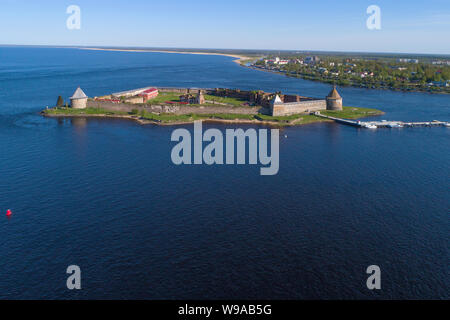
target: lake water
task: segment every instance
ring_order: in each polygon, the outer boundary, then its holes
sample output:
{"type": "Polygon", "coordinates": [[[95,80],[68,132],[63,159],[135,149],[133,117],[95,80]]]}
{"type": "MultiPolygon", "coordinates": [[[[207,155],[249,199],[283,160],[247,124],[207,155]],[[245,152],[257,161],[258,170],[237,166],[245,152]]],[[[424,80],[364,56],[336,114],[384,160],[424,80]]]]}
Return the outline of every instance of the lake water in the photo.
{"type": "MultiPolygon", "coordinates": [[[[58,95],[68,98],[80,85],[90,97],[144,86],[223,87],[277,91],[323,98],[331,86],[240,67],[229,57],[179,54],[106,52],[71,49],[0,47],[0,298],[17,299],[220,299],[332,299],[449,298],[450,129],[442,127],[365,130],[329,123],[283,129],[280,140],[280,170],[277,176],[259,176],[259,166],[175,166],[170,161],[172,127],[144,126],[125,120],[60,120],[43,118],[37,113],[46,106],[55,104],[58,95]],[[66,290],[66,268],[74,263],[82,269],[82,291],[66,290]],[[366,288],[366,267],[377,264],[381,268],[382,290],[372,292],[366,288]],[[8,220],[4,214],[9,207],[15,214],[8,220]]],[[[345,105],[378,108],[387,113],[378,119],[428,121],[436,119],[450,122],[450,96],[345,88],[339,88],[345,105]]],[[[208,124],[205,128],[247,128],[251,126],[208,124]]]]}

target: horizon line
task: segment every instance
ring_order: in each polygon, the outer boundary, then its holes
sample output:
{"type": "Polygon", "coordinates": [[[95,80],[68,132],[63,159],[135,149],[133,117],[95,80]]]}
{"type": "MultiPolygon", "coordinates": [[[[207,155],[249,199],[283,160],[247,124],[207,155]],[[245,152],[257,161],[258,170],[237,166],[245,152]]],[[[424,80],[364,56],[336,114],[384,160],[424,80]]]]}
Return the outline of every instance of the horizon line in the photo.
{"type": "Polygon", "coordinates": [[[450,56],[450,53],[429,53],[407,52],[371,51],[364,51],[350,50],[346,51],[340,50],[326,50],[304,49],[260,49],[238,48],[214,48],[182,47],[161,47],[139,46],[102,45],[99,46],[95,45],[61,45],[39,44],[0,44],[1,47],[5,47],[9,46],[16,47],[41,47],[64,48],[96,48],[115,49],[113,48],[122,49],[150,49],[148,50],[159,49],[184,50],[213,50],[217,51],[221,50],[228,51],[255,51],[280,52],[295,52],[304,53],[308,52],[327,53],[340,53],[363,54],[388,54],[397,55],[401,54],[410,55],[433,56],[450,56]]]}

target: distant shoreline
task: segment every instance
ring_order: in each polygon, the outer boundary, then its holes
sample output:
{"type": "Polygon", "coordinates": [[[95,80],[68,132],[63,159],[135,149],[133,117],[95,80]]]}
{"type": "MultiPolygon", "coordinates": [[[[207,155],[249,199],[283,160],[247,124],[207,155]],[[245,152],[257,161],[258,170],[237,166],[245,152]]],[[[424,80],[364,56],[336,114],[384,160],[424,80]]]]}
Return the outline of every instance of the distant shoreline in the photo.
{"type": "MultiPolygon", "coordinates": [[[[361,86],[360,84],[351,83],[347,85],[339,85],[342,87],[349,87],[370,90],[384,90],[396,92],[409,93],[423,93],[435,95],[438,94],[448,95],[450,92],[442,91],[438,91],[434,92],[429,90],[413,88],[409,89],[396,88],[392,87],[378,87],[374,88],[361,86]]],[[[296,75],[291,75],[285,72],[278,70],[273,70],[265,68],[257,67],[253,65],[249,65],[239,64],[243,67],[258,71],[277,74],[282,75],[289,78],[293,78],[305,80],[307,81],[318,82],[325,84],[332,85],[333,82],[323,80],[319,78],[311,78],[300,75],[302,74],[296,75]]]]}
{"type": "MultiPolygon", "coordinates": [[[[250,66],[242,63],[247,60],[256,60],[261,58],[263,56],[248,56],[237,54],[233,54],[217,52],[186,51],[170,50],[144,49],[130,49],[112,48],[84,47],[74,47],[81,50],[102,51],[123,52],[150,52],[161,53],[184,54],[209,55],[225,56],[235,58],[234,62],[243,67],[264,72],[279,74],[288,77],[301,79],[309,81],[318,82],[326,84],[332,84],[319,78],[313,79],[301,76],[293,76],[281,71],[275,70],[271,70],[264,68],[258,68],[254,66],[250,66]]],[[[408,92],[417,93],[440,94],[450,94],[449,92],[441,91],[443,92],[435,92],[427,90],[415,89],[405,90],[407,89],[396,88],[380,87],[376,88],[362,87],[356,84],[345,85],[349,87],[371,90],[384,90],[407,93],[408,92]]]]}
{"type": "Polygon", "coordinates": [[[212,55],[225,56],[235,58],[234,62],[240,65],[243,60],[249,60],[258,59],[258,57],[253,57],[241,55],[234,54],[230,54],[217,52],[217,53],[213,52],[209,52],[187,51],[165,50],[141,49],[125,49],[103,48],[99,48],[95,47],[89,48],[78,47],[76,48],[81,50],[102,51],[125,52],[144,52],[167,53],[184,54],[207,55],[212,55]]]}

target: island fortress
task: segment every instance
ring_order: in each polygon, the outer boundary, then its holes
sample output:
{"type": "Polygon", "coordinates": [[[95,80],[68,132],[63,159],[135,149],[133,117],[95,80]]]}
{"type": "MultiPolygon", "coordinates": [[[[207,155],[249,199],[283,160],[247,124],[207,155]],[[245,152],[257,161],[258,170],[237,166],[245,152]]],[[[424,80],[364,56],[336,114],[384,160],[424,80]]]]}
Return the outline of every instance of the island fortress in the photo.
{"type": "Polygon", "coordinates": [[[72,109],[97,108],[110,111],[141,112],[176,114],[189,114],[193,113],[202,114],[222,113],[245,114],[263,114],[273,116],[286,116],[304,113],[310,113],[322,110],[342,110],[342,98],[334,87],[327,97],[323,99],[314,98],[297,95],[287,95],[279,93],[268,93],[260,90],[256,91],[246,91],[235,89],[214,88],[216,89],[151,87],[146,87],[122,92],[114,93],[110,95],[89,99],[80,87],[78,88],[70,99],[72,109]]]}

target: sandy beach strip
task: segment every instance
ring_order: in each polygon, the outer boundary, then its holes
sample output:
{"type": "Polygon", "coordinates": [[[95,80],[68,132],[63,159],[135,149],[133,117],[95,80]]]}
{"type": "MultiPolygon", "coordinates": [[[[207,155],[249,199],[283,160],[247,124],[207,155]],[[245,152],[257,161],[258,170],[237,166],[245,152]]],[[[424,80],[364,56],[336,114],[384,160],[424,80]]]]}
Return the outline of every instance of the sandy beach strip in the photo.
{"type": "Polygon", "coordinates": [[[126,52],[149,52],[164,53],[181,54],[185,54],[208,55],[215,55],[231,57],[236,58],[233,62],[240,64],[242,60],[257,59],[259,57],[252,57],[240,55],[230,54],[217,52],[204,52],[186,51],[164,50],[142,49],[125,49],[103,48],[90,47],[88,48],[81,47],[77,47],[77,49],[84,50],[103,51],[126,52]]]}

